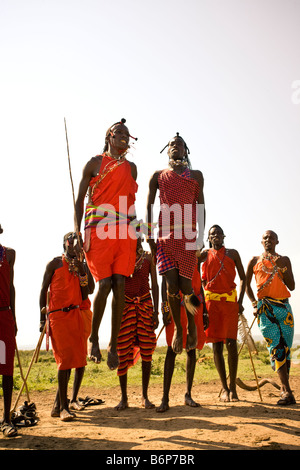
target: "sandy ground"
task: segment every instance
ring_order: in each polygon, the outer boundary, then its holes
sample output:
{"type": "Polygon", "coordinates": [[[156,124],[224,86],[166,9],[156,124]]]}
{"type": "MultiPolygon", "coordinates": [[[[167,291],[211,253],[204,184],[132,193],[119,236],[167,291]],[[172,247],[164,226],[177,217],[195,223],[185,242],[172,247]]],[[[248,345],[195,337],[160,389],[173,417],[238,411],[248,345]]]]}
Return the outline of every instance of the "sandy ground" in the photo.
{"type": "MultiPolygon", "coordinates": [[[[118,404],[120,397],[120,388],[112,388],[99,391],[91,388],[82,389],[80,393],[81,398],[87,395],[105,400],[105,404],[86,407],[84,411],[77,412],[76,421],[63,423],[59,418],[50,418],[50,412],[54,397],[54,392],[30,393],[30,399],[36,404],[39,420],[36,426],[19,429],[19,436],[10,439],[0,436],[0,450],[93,450],[116,451],[167,451],[172,450],[193,452],[200,450],[300,450],[300,391],[300,377],[291,377],[291,384],[298,404],[287,407],[280,407],[276,405],[280,393],[271,385],[266,383],[261,390],[263,402],[257,390],[248,392],[238,387],[240,401],[236,403],[223,403],[218,400],[220,385],[218,381],[207,384],[193,385],[193,398],[202,405],[198,408],[192,408],[183,404],[185,389],[184,385],[172,385],[170,396],[170,410],[164,413],[157,413],[155,409],[149,410],[140,407],[140,389],[129,387],[129,409],[117,411],[113,408],[118,404]]],[[[149,398],[157,406],[161,403],[162,387],[150,385],[149,398]]],[[[1,411],[3,403],[1,399],[0,404],[1,411]]]]}

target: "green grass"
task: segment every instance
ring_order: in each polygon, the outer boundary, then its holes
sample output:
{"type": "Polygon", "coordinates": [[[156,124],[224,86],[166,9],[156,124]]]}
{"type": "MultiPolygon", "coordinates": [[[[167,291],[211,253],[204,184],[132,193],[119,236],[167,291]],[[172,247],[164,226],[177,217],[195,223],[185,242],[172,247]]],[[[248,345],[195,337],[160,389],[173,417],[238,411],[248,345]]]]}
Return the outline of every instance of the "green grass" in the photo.
{"type": "MultiPolygon", "coordinates": [[[[38,362],[33,364],[27,380],[29,391],[37,391],[54,390],[57,386],[57,367],[51,350],[49,351],[41,350],[38,362]]],[[[83,380],[82,386],[90,387],[105,388],[114,387],[119,385],[119,380],[115,371],[110,371],[106,364],[106,351],[102,351],[103,361],[99,364],[88,361],[83,380]]],[[[205,346],[201,351],[196,351],[197,360],[194,383],[207,383],[211,381],[219,379],[214,363],[212,350],[209,346],[205,346]]],[[[260,378],[269,377],[274,374],[271,368],[268,352],[264,344],[260,343],[256,343],[258,354],[252,356],[257,376],[260,378]]],[[[163,378],[164,361],[167,347],[157,347],[153,356],[150,384],[162,384],[163,378]]],[[[245,346],[239,356],[238,376],[244,381],[254,381],[254,375],[248,351],[245,346]]],[[[186,359],[186,353],[184,352],[176,357],[175,367],[172,382],[174,384],[185,383],[186,359]]],[[[128,371],[128,385],[141,385],[141,359],[137,364],[128,371]]],[[[19,351],[20,359],[24,376],[26,375],[29,366],[33,355],[33,351],[19,351]]],[[[22,380],[18,363],[17,358],[15,358],[14,381],[14,390],[19,391],[22,385],[22,380]]],[[[292,374],[300,374],[299,368],[292,368],[292,374]]],[[[227,368],[227,354],[226,347],[224,347],[224,355],[227,368]]],[[[2,394],[2,387],[1,387],[0,394],[2,394]]]]}

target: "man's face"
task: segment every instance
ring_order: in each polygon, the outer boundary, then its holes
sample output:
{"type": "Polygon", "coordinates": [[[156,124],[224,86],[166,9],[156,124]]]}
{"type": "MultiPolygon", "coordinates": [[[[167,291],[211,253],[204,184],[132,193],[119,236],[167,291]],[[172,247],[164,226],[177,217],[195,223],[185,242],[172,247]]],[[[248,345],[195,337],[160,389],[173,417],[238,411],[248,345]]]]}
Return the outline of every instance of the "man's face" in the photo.
{"type": "Polygon", "coordinates": [[[109,139],[109,140],[111,147],[115,148],[118,150],[126,150],[129,146],[129,140],[130,136],[128,128],[123,124],[121,122],[120,124],[116,124],[111,130],[111,135],[109,139]]]}
{"type": "Polygon", "coordinates": [[[174,160],[182,160],[184,157],[186,152],[185,145],[182,139],[177,137],[178,138],[175,137],[169,142],[168,151],[169,158],[171,158],[174,160]]]}
{"type": "Polygon", "coordinates": [[[266,252],[271,252],[275,251],[276,246],[278,243],[278,239],[276,233],[275,233],[272,231],[267,231],[263,234],[262,238],[262,242],[261,242],[266,252]]]}
{"type": "Polygon", "coordinates": [[[218,227],[214,227],[210,230],[208,238],[212,246],[218,245],[222,245],[223,244],[224,236],[223,232],[218,227]]]}

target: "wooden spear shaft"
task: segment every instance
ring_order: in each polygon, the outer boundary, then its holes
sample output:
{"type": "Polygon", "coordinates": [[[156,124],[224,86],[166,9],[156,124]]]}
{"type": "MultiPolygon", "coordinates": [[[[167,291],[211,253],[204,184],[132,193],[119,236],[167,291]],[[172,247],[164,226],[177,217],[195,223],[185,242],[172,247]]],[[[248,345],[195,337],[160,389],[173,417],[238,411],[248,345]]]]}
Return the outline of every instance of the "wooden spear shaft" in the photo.
{"type": "Polygon", "coordinates": [[[73,201],[74,211],[75,216],[74,217],[75,231],[77,235],[77,238],[80,250],[80,259],[82,262],[82,256],[81,249],[82,249],[81,245],[80,234],[78,223],[76,215],[76,207],[75,196],[73,180],[72,175],[71,165],[69,147],[68,136],[67,129],[66,118],[64,118],[65,132],[67,148],[68,161],[69,167],[69,172],[71,184],[73,201]]]}
{"type": "Polygon", "coordinates": [[[33,355],[29,366],[23,383],[18,395],[16,401],[12,410],[10,411],[14,412],[19,401],[21,395],[23,391],[25,384],[26,382],[27,384],[27,379],[29,375],[31,368],[35,360],[36,356],[39,352],[44,336],[46,328],[46,326],[45,324],[43,331],[42,331],[37,345],[33,355]]]}

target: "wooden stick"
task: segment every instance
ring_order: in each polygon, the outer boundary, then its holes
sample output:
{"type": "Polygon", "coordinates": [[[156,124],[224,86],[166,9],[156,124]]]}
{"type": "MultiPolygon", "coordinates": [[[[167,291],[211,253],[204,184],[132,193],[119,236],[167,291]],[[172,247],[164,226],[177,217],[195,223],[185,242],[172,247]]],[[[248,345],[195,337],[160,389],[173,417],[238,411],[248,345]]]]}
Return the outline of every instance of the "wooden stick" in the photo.
{"type": "Polygon", "coordinates": [[[45,325],[43,330],[41,334],[37,345],[33,355],[29,366],[26,374],[25,379],[20,390],[13,408],[11,411],[14,412],[19,401],[21,395],[23,391],[25,385],[25,381],[27,384],[27,379],[29,375],[30,371],[36,357],[36,356],[39,352],[43,339],[45,333],[46,325],[45,325]]]}
{"type": "Polygon", "coordinates": [[[17,344],[15,348],[18,361],[21,377],[25,386],[26,390],[27,398],[28,402],[30,402],[30,399],[28,387],[26,379],[24,377],[23,371],[20,359],[19,350],[18,352],[17,344]]]}
{"type": "Polygon", "coordinates": [[[252,366],[253,371],[255,378],[257,386],[258,392],[259,392],[260,400],[263,401],[261,392],[257,377],[256,372],[253,361],[252,354],[249,347],[248,347],[250,358],[252,366]]]}

